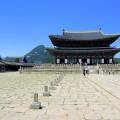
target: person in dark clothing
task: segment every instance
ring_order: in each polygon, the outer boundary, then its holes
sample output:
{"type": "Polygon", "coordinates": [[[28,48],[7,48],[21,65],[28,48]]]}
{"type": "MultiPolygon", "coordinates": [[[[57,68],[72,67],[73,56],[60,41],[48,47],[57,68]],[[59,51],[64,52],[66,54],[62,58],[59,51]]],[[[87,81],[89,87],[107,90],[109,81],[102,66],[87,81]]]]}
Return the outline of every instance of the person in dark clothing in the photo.
{"type": "Polygon", "coordinates": [[[83,69],[83,70],[83,74],[85,77],[86,73],[85,69],[83,69]]]}
{"type": "Polygon", "coordinates": [[[89,74],[89,70],[88,69],[87,63],[84,63],[83,66],[83,75],[86,76],[86,74],[89,74]]]}
{"type": "Polygon", "coordinates": [[[84,77],[86,75],[85,64],[84,63],[82,64],[83,68],[82,66],[83,72],[84,77]]]}

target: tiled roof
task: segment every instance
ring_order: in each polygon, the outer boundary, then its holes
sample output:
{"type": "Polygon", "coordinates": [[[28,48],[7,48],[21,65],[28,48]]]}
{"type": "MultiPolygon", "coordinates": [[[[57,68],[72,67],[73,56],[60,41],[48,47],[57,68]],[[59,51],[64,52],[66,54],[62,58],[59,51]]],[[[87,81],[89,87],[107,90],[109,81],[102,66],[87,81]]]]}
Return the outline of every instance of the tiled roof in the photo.
{"type": "Polygon", "coordinates": [[[0,61],[0,65],[6,65],[4,63],[0,61]]]}
{"type": "Polygon", "coordinates": [[[117,37],[118,36],[119,38],[120,34],[104,34],[101,30],[97,30],[95,31],[88,31],[78,32],[64,31],[63,36],[65,39],[74,39],[78,40],[76,39],[81,40],[79,39],[84,40],[88,40],[99,39],[103,39],[109,37],[115,37],[116,36],[117,37]]]}
{"type": "Polygon", "coordinates": [[[30,63],[19,63],[13,62],[3,61],[4,60],[0,61],[0,65],[7,65],[20,66],[34,66],[34,64],[30,63]]]}

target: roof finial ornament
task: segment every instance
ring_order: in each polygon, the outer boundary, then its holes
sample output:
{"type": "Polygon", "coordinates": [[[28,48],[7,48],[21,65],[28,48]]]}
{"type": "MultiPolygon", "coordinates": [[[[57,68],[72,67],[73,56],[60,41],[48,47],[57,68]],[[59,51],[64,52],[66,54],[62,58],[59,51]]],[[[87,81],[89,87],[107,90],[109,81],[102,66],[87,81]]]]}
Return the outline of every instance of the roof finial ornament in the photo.
{"type": "Polygon", "coordinates": [[[101,31],[102,30],[100,26],[99,31],[101,31]]]}
{"type": "Polygon", "coordinates": [[[64,33],[65,29],[63,27],[63,31],[62,29],[63,33],[64,36],[64,33]]]}

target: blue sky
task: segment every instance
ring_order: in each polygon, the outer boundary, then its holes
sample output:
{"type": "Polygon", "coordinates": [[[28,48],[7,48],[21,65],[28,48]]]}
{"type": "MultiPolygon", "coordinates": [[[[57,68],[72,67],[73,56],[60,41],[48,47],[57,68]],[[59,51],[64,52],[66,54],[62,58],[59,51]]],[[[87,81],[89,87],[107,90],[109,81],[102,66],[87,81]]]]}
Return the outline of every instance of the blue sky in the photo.
{"type": "MultiPolygon", "coordinates": [[[[107,33],[120,33],[120,0],[0,0],[0,50],[0,54],[2,57],[9,56],[22,56],[38,45],[52,46],[52,45],[48,37],[49,34],[61,34],[63,28],[66,30],[74,30],[78,31],[83,30],[95,30],[101,27],[104,32],[107,33]]],[[[120,39],[119,39],[114,43],[113,42],[112,46],[120,46],[120,39]]],[[[120,54],[118,54],[117,57],[120,57],[120,54]]]]}

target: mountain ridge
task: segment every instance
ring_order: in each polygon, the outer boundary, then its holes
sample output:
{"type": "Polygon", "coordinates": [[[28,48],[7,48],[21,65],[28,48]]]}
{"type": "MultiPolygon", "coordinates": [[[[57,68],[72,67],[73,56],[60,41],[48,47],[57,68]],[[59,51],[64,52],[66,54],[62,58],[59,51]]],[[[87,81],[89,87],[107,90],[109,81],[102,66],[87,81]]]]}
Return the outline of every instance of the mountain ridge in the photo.
{"type": "Polygon", "coordinates": [[[35,64],[39,63],[37,64],[48,63],[54,63],[54,57],[50,55],[48,51],[47,51],[45,46],[43,45],[38,45],[38,46],[34,48],[24,56],[27,58],[27,59],[29,63],[37,63],[35,64]]]}

